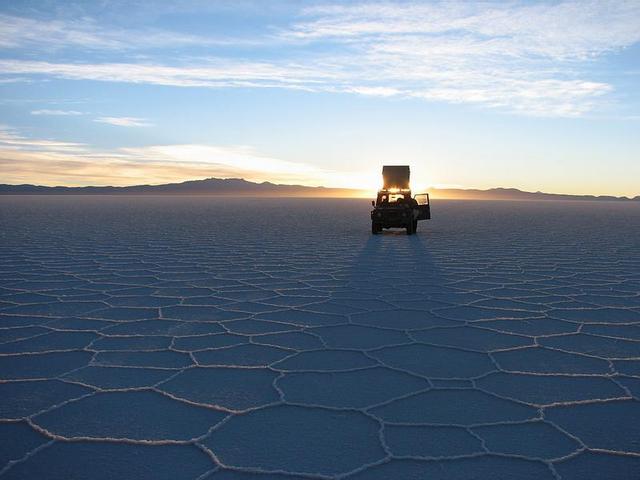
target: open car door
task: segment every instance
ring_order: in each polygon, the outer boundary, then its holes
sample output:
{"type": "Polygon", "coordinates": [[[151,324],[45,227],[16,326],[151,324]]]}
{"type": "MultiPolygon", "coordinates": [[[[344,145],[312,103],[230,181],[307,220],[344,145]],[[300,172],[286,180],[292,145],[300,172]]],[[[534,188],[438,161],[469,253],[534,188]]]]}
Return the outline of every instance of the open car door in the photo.
{"type": "Polygon", "coordinates": [[[417,220],[426,220],[431,218],[430,209],[430,201],[428,193],[422,193],[420,194],[416,194],[414,197],[418,205],[419,213],[417,220]]]}

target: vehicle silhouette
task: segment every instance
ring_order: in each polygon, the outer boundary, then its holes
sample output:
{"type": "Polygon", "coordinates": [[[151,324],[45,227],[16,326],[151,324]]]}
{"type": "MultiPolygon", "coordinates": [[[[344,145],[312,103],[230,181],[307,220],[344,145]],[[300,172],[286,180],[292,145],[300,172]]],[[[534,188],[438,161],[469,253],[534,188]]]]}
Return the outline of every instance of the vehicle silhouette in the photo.
{"type": "Polygon", "coordinates": [[[409,185],[410,175],[410,166],[383,166],[383,188],[378,192],[376,200],[372,202],[373,209],[371,212],[372,234],[377,234],[386,228],[406,228],[407,234],[412,235],[417,231],[418,221],[431,219],[429,193],[423,193],[413,196],[409,185]]]}

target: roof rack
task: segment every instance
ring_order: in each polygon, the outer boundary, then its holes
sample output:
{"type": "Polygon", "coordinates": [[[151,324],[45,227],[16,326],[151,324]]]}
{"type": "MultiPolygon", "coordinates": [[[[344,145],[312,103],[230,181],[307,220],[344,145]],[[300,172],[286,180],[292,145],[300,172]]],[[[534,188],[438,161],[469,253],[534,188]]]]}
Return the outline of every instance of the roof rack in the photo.
{"type": "Polygon", "coordinates": [[[406,165],[404,166],[400,166],[396,165],[392,166],[383,166],[382,174],[383,176],[383,188],[388,190],[393,188],[398,189],[405,189],[409,190],[410,180],[410,167],[406,165]]]}

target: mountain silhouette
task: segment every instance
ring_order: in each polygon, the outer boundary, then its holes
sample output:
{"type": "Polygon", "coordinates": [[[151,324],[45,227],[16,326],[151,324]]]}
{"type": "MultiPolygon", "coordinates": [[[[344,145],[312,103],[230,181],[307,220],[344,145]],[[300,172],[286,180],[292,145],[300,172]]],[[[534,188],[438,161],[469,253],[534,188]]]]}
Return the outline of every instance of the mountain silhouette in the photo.
{"type": "MultiPolygon", "coordinates": [[[[237,196],[294,197],[368,197],[371,193],[356,189],[332,188],[282,184],[276,184],[269,182],[256,183],[239,178],[207,178],[207,179],[157,185],[140,185],[119,187],[113,186],[88,186],[84,187],[44,186],[26,184],[18,185],[0,184],[0,195],[192,195],[237,196]]],[[[435,198],[481,200],[593,200],[616,201],[640,201],[640,195],[631,198],[625,197],[584,195],[558,194],[539,192],[528,192],[513,188],[494,188],[485,190],[475,189],[448,189],[430,188],[429,193],[435,198]]]]}

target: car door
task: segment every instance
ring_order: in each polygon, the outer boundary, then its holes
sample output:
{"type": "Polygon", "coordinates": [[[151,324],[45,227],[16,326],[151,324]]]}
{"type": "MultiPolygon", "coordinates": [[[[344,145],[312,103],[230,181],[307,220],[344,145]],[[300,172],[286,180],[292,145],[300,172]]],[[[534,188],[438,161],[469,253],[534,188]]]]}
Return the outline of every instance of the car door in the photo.
{"type": "Polygon", "coordinates": [[[431,218],[430,209],[430,201],[428,193],[422,193],[420,194],[416,194],[414,197],[417,203],[417,207],[419,211],[418,215],[417,220],[425,220],[431,218]]]}

